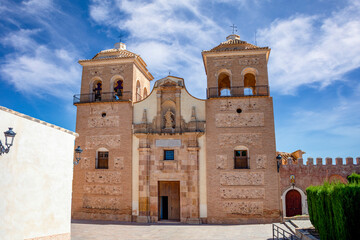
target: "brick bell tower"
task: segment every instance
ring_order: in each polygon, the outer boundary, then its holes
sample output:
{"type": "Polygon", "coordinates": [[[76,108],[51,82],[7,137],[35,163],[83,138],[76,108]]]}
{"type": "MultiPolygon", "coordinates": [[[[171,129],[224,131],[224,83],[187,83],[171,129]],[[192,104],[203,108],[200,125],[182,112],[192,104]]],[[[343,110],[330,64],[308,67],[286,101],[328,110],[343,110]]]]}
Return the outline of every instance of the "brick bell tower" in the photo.
{"type": "Polygon", "coordinates": [[[202,52],[203,59],[207,76],[206,127],[207,182],[208,216],[208,223],[251,223],[270,222],[280,220],[279,186],[276,159],[276,153],[273,108],[272,96],[270,97],[267,66],[270,51],[269,47],[259,47],[241,40],[239,36],[234,34],[227,37],[224,42],[210,50],[202,52]]]}
{"type": "Polygon", "coordinates": [[[145,63],[140,56],[128,51],[124,43],[116,43],[113,49],[104,50],[95,55],[92,59],[78,61],[83,67],[80,95],[74,95],[74,104],[77,108],[76,132],[80,134],[76,141],[76,146],[80,146],[84,149],[80,163],[74,169],[72,205],[72,219],[89,219],[131,221],[131,213],[132,205],[131,192],[132,158],[132,127],[133,103],[141,100],[147,96],[150,91],[150,81],[154,78],[147,69],[145,63]]]}

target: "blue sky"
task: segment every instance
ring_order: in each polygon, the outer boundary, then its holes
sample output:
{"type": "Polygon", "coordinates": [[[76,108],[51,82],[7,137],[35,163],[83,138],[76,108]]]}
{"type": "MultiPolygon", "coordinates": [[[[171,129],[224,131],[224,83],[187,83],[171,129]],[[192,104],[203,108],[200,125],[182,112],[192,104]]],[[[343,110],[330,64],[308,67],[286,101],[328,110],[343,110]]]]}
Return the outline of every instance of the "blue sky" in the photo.
{"type": "Polygon", "coordinates": [[[185,79],[189,92],[198,98],[205,98],[206,78],[201,56],[201,50],[208,50],[222,42],[231,32],[230,25],[235,24],[242,40],[255,44],[255,31],[257,46],[268,46],[272,49],[269,62],[269,78],[274,104],[277,150],[290,152],[300,149],[308,153],[304,157],[356,157],[360,155],[360,0],[332,0],[191,0],[172,1],[168,0],[142,1],[101,0],[85,1],[36,0],[17,1],[2,0],[0,4],[0,101],[1,105],[71,130],[75,130],[76,107],[72,105],[72,95],[80,92],[81,70],[78,60],[91,58],[100,50],[112,48],[121,35],[129,50],[142,56],[156,80],[171,74],[185,79]]]}

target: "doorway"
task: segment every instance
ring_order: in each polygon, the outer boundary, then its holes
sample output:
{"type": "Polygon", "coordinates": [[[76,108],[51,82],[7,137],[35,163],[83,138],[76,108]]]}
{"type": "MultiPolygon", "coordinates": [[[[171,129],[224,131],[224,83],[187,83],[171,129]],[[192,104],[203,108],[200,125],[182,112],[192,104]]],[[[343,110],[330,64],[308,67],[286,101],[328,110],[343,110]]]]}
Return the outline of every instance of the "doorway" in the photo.
{"type": "Polygon", "coordinates": [[[159,205],[158,207],[159,213],[158,212],[159,220],[174,220],[179,221],[180,219],[180,182],[178,181],[160,181],[158,182],[159,194],[158,199],[159,205]]]}
{"type": "Polygon", "coordinates": [[[289,217],[290,217],[303,214],[302,213],[301,198],[301,197],[300,193],[296,190],[291,190],[287,192],[286,197],[286,216],[289,217]]]}

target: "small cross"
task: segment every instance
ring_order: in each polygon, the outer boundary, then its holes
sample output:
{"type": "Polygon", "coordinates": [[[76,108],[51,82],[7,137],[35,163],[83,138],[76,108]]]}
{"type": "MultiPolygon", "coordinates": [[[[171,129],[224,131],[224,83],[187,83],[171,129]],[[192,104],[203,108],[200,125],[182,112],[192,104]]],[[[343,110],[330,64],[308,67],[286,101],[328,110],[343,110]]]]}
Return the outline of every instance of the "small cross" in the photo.
{"type": "Polygon", "coordinates": [[[123,42],[121,41],[122,37],[122,34],[119,34],[118,39],[119,37],[120,42],[123,42]]]}
{"type": "Polygon", "coordinates": [[[234,25],[230,26],[232,29],[232,34],[233,34],[238,31],[236,30],[237,28],[238,27],[233,24],[234,25]]]}

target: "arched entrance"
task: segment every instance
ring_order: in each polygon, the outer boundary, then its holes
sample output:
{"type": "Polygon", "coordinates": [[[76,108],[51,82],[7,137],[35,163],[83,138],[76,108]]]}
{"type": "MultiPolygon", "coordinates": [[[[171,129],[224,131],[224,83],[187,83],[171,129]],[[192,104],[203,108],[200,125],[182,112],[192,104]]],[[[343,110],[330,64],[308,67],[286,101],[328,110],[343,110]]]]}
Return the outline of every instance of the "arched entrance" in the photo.
{"type": "Polygon", "coordinates": [[[286,206],[286,217],[290,217],[303,214],[302,213],[301,194],[296,190],[291,190],[286,193],[286,200],[285,198],[286,206]]]}

